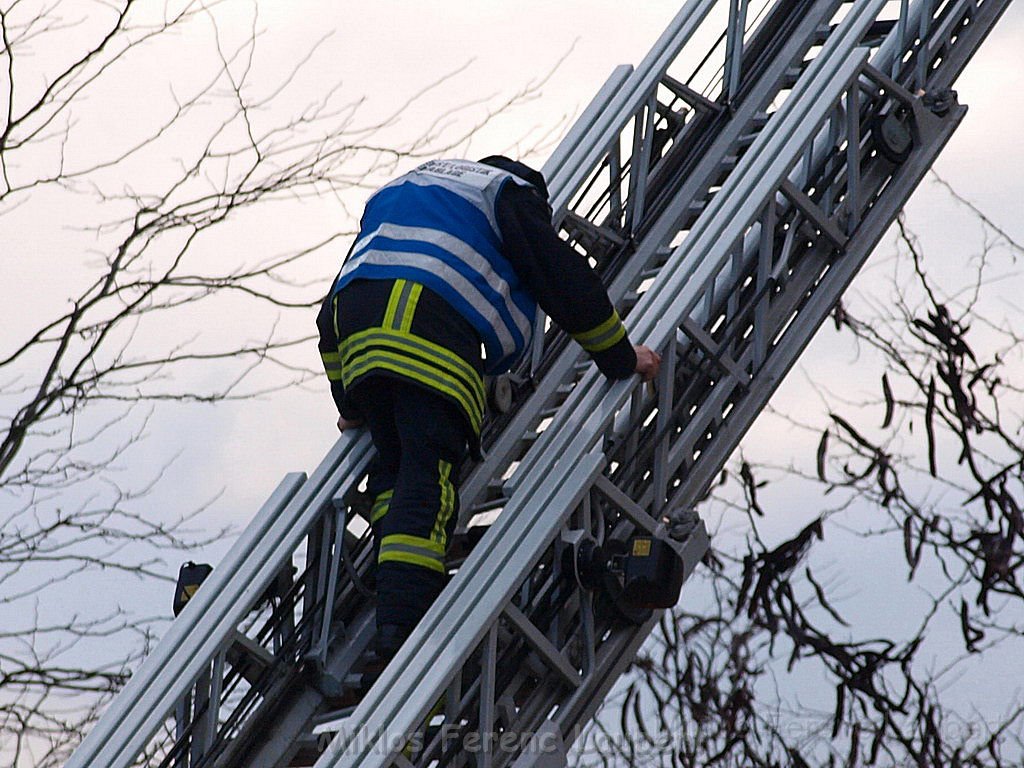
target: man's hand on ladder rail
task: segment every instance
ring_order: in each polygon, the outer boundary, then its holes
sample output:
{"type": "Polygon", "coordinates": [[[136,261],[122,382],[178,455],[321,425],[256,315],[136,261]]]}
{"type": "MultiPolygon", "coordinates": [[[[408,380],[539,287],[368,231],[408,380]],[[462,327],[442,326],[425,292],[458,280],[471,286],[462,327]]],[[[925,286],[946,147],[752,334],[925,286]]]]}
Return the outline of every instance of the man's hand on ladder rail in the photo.
{"type": "Polygon", "coordinates": [[[643,345],[634,345],[634,350],[636,354],[636,363],[635,372],[641,375],[643,382],[651,382],[657,375],[660,369],[661,357],[659,354],[648,347],[643,345]]]}
{"type": "Polygon", "coordinates": [[[340,432],[345,432],[346,430],[355,429],[363,426],[363,419],[346,419],[345,417],[339,416],[337,426],[340,432]]]}

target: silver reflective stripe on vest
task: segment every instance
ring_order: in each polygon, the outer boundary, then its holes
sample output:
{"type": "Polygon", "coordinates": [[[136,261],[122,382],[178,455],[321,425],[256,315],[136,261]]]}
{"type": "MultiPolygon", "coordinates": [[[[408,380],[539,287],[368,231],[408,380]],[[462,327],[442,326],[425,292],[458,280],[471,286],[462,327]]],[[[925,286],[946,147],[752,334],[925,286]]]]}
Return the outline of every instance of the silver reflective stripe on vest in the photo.
{"type": "MultiPolygon", "coordinates": [[[[468,279],[438,257],[416,253],[403,253],[401,264],[420,269],[438,276],[458,292],[461,297],[473,306],[493,329],[505,353],[515,348],[514,342],[496,310],[468,279]]],[[[359,263],[380,266],[387,266],[396,264],[395,252],[374,250],[366,251],[359,263]]]]}
{"type": "Polygon", "coordinates": [[[484,214],[495,233],[501,233],[496,219],[494,202],[504,181],[509,180],[521,186],[531,187],[530,183],[512,173],[487,165],[457,160],[431,160],[386,185],[382,189],[401,184],[413,184],[419,186],[436,186],[441,187],[458,195],[473,205],[484,214]]]}
{"type": "Polygon", "coordinates": [[[452,255],[474,272],[479,273],[500,296],[522,338],[528,342],[532,328],[531,320],[519,308],[511,298],[511,287],[493,268],[489,261],[469,245],[450,234],[435,229],[401,226],[385,222],[373,232],[360,239],[338,277],[345,277],[363,264],[386,266],[398,262],[423,269],[439,276],[455,289],[489,324],[498,338],[505,354],[510,354],[515,348],[515,344],[496,308],[471,281],[441,259],[427,254],[403,252],[398,256],[392,251],[365,249],[373,237],[381,236],[400,241],[415,241],[429,243],[452,255]]]}
{"type": "Polygon", "coordinates": [[[371,198],[366,207],[370,211],[377,196],[386,189],[404,186],[449,193],[482,214],[481,221],[469,214],[439,220],[438,224],[413,227],[415,215],[401,210],[402,192],[392,198],[397,208],[389,216],[385,210],[376,219],[382,222],[373,231],[361,233],[337,279],[336,290],[361,277],[410,279],[431,287],[454,306],[459,308],[481,336],[486,350],[485,371],[502,372],[528,348],[533,332],[533,298],[521,283],[510,261],[501,251],[501,231],[496,219],[496,201],[505,183],[531,187],[524,179],[498,168],[466,161],[438,160],[429,162],[389,183],[371,198]],[[470,245],[479,234],[487,244],[470,245]]]}

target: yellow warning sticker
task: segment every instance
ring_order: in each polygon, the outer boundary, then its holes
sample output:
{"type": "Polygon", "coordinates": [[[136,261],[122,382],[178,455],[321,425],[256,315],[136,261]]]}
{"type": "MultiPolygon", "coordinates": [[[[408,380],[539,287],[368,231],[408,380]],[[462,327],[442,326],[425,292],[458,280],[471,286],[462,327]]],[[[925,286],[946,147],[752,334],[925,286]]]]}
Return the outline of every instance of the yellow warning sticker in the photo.
{"type": "Polygon", "coordinates": [[[188,585],[184,586],[184,595],[186,600],[192,598],[197,591],[200,585],[196,584],[197,585],[188,585]]]}
{"type": "Polygon", "coordinates": [[[651,549],[651,539],[636,539],[633,544],[632,555],[645,557],[650,555],[651,549]]]}

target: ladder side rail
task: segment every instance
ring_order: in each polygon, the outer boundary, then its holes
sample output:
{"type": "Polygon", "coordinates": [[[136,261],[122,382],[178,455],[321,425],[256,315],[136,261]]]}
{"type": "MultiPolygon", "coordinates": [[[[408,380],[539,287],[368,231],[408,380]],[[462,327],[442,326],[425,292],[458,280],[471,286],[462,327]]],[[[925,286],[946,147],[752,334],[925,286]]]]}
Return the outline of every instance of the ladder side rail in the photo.
{"type": "MultiPolygon", "coordinates": [[[[747,392],[748,399],[744,404],[745,412],[738,407],[728,417],[734,429],[716,434],[711,452],[702,453],[701,460],[708,471],[704,479],[708,482],[732,452],[744,432],[805,345],[807,340],[820,325],[837,296],[841,294],[901,205],[959,121],[960,113],[947,120],[932,134],[937,140],[922,148],[918,160],[900,169],[902,179],[893,189],[904,189],[904,194],[891,194],[886,207],[876,204],[876,212],[864,223],[868,233],[859,247],[861,256],[850,254],[839,257],[838,266],[829,271],[812,300],[817,310],[788,330],[770,364],[758,371],[747,392]],[[836,281],[833,276],[842,273],[846,278],[836,281]]],[[[637,630],[619,630],[613,639],[602,646],[599,657],[606,673],[592,678],[594,684],[586,684],[562,702],[547,701],[541,711],[550,710],[557,702],[557,713],[552,720],[569,743],[581,726],[590,719],[609,688],[625,668],[654,624],[655,618],[637,630]]],[[[705,486],[700,476],[688,475],[682,478],[685,484],[669,505],[689,506],[697,501],[705,486]]],[[[806,283],[790,286],[789,295],[800,297],[816,287],[806,283]]],[[[827,246],[825,252],[805,255],[804,262],[826,263],[827,246]]],[[[789,312],[785,308],[775,322],[784,325],[789,312]]],[[[847,87],[856,90],[857,73],[853,72],[847,87]]],[[[879,178],[877,185],[883,185],[888,178],[879,178]]],[[[813,270],[815,275],[820,274],[820,267],[813,270]]]]}
{"type": "Polygon", "coordinates": [[[552,195],[552,204],[558,221],[567,204],[568,197],[583,185],[585,175],[598,164],[601,154],[619,134],[628,121],[641,110],[646,100],[679,50],[683,47],[713,8],[716,0],[689,0],[676,15],[648,53],[631,75],[592,131],[593,139],[580,145],[568,155],[559,172],[552,177],[552,190],[556,184],[560,192],[552,195]]]}
{"type": "Polygon", "coordinates": [[[369,462],[370,442],[366,434],[357,439],[341,437],[311,477],[300,485],[301,475],[288,475],[225,558],[224,564],[210,575],[205,589],[199,590],[153,651],[72,756],[67,768],[103,765],[112,768],[128,767],[192,684],[201,669],[228,640],[230,634],[284,566],[318,516],[320,505],[327,503],[340,477],[369,462]]]}
{"type": "MultiPolygon", "coordinates": [[[[883,189],[882,198],[871,198],[871,208],[866,212],[843,256],[831,263],[824,275],[808,274],[803,279],[806,291],[818,280],[833,286],[828,293],[819,286],[806,306],[783,308],[783,314],[799,310],[802,317],[785,332],[801,341],[787,341],[793,351],[790,360],[777,355],[769,364],[773,369],[768,380],[781,380],[831,308],[841,295],[962,120],[967,108],[953,101],[947,114],[940,116],[918,109],[915,141],[911,153],[890,177],[886,161],[864,157],[859,172],[864,177],[855,181],[872,195],[883,189]]],[[[914,61],[906,61],[902,70],[904,83],[912,88],[935,92],[950,86],[1008,7],[1009,2],[983,4],[981,13],[976,3],[966,0],[950,2],[941,18],[945,21],[937,29],[929,24],[934,3],[930,0],[919,0],[909,10],[908,27],[921,29],[921,42],[907,41],[906,48],[901,48],[899,35],[890,34],[870,63],[883,73],[913,49],[933,51],[944,58],[938,68],[928,67],[929,77],[922,81],[914,61]],[[950,51],[948,35],[951,28],[959,29],[957,42],[961,47],[950,51]],[[942,45],[932,45],[936,38],[942,45]]],[[[758,397],[748,397],[735,408],[747,414],[736,421],[752,420],[767,401],[768,393],[758,389],[758,397]]],[[[710,485],[716,472],[712,467],[728,458],[719,447],[717,458],[709,458],[696,485],[702,491],[710,485]]],[[[853,194],[852,186],[848,199],[859,200],[864,193],[853,194]]],[[[679,488],[675,502],[682,503],[684,488],[679,488]]],[[[802,184],[807,180],[795,173],[791,178],[802,184]]],[[[859,211],[853,211],[855,221],[859,219],[859,211]]],[[[914,92],[906,91],[904,97],[912,97],[914,92]]]]}
{"type": "MultiPolygon", "coordinates": [[[[289,473],[279,484],[226,556],[224,568],[211,574],[208,580],[213,589],[197,592],[170,626],[168,631],[123,688],[72,755],[66,768],[76,768],[90,765],[100,749],[120,735],[131,732],[135,728],[134,715],[140,702],[162,684],[163,670],[180,657],[197,628],[210,622],[216,615],[213,594],[227,587],[231,576],[260,545],[275,519],[300,490],[306,481],[305,473],[289,473]]],[[[188,691],[186,685],[181,695],[188,691]]]]}
{"type": "MultiPolygon", "coordinates": [[[[801,306],[799,319],[790,326],[752,382],[744,397],[735,403],[726,426],[702,452],[698,461],[677,476],[681,482],[667,502],[668,508],[692,506],[703,496],[736,446],[828,315],[838,297],[842,295],[961,121],[966,110],[961,106],[942,120],[929,135],[928,143],[901,165],[899,175],[886,187],[885,192],[865,218],[852,247],[833,263],[809,301],[801,306]]],[[[621,675],[657,622],[656,616],[633,633],[625,632],[603,656],[606,673],[600,685],[593,690],[580,690],[560,709],[555,719],[562,734],[575,734],[594,716],[617,678],[621,675]]],[[[799,295],[801,287],[807,290],[806,281],[803,286],[794,286],[791,293],[799,295]]],[[[681,464],[678,455],[670,464],[681,464]]],[[[826,254],[818,253],[815,257],[824,259],[826,254]]]]}
{"type": "MultiPolygon", "coordinates": [[[[680,478],[682,482],[668,504],[688,506],[696,502],[710,485],[746,430],[763,408],[774,389],[786,374],[882,237],[966,114],[966,107],[958,105],[941,118],[929,116],[919,141],[910,156],[891,175],[884,161],[875,162],[865,173],[864,185],[873,189],[885,188],[865,216],[847,250],[833,261],[828,261],[828,249],[803,256],[804,263],[817,259],[830,265],[822,276],[820,268],[811,270],[801,283],[793,286],[791,295],[800,297],[813,290],[807,302],[797,301],[800,314],[778,341],[775,352],[757,374],[758,378],[730,413],[730,434],[724,433],[701,455],[699,464],[680,478]]],[[[595,712],[603,694],[597,694],[591,700],[590,710],[566,719],[559,710],[563,733],[586,722],[595,712]]],[[[993,10],[989,18],[993,25],[1005,8],[993,10]]],[[[791,306],[775,310],[785,316],[796,310],[791,306]]],[[[936,78],[943,83],[953,82],[947,72],[936,78]]],[[[654,624],[650,624],[637,632],[643,636],[654,624]]],[[[875,63],[887,61],[885,55],[875,58],[875,63]]],[[[979,37],[989,34],[989,26],[980,32],[979,37]]],[[[949,67],[962,67],[961,59],[949,67]]],[[[978,42],[972,41],[971,49],[977,49],[978,42]]],[[[610,677],[618,677],[614,670],[610,670],[610,677]]]]}
{"type": "MultiPolygon", "coordinates": [[[[721,263],[709,263],[703,254],[714,251],[712,242],[704,242],[701,247],[694,247],[693,238],[709,230],[701,224],[721,215],[731,218],[737,214],[734,210],[723,211],[726,202],[733,203],[732,197],[740,185],[737,179],[738,167],[698,220],[686,239],[676,250],[672,259],[682,264],[676,268],[680,274],[672,280],[658,279],[642,297],[634,310],[633,333],[639,339],[657,339],[645,309],[663,296],[683,298],[681,292],[687,284],[703,285],[710,275],[717,275],[721,270],[721,263]]],[[[857,5],[827,42],[821,54],[813,60],[804,76],[798,81],[779,112],[793,113],[793,109],[786,109],[792,103],[804,103],[812,89],[820,87],[819,72],[833,72],[846,63],[838,52],[854,50],[883,4],[882,0],[870,0],[857,5]]],[[[542,440],[555,436],[555,442],[566,443],[578,425],[579,417],[568,407],[560,410],[542,440]]],[[[750,158],[768,141],[775,141],[780,131],[780,119],[777,115],[758,137],[739,164],[750,166],[750,158]]],[[[532,450],[519,465],[509,484],[513,489],[522,477],[529,477],[543,451],[532,450]]],[[[702,292],[687,300],[686,317],[693,309],[695,304],[704,296],[702,292]]],[[[798,133],[798,126],[789,122],[784,129],[798,133]]],[[[748,202],[752,196],[747,192],[740,199],[748,202]]],[[[731,257],[725,253],[719,260],[723,263],[731,257]]],[[[667,324],[674,313],[664,319],[667,324]]],[[[745,175],[743,181],[750,184],[745,175]]]]}
{"type": "MultiPolygon", "coordinates": [[[[889,68],[895,62],[915,46],[899,47],[905,42],[901,33],[889,34],[871,58],[872,65],[881,70],[889,68]]],[[[808,164],[797,167],[789,177],[795,184],[802,185],[807,175],[807,169],[817,163],[815,159],[830,152],[835,143],[834,136],[829,135],[829,131],[824,130],[815,138],[814,151],[808,155],[808,164]]],[[[918,26],[923,36],[930,28],[927,16],[935,0],[922,0],[910,7],[907,24],[911,27],[918,26]]],[[[680,226],[678,218],[657,222],[653,233],[656,239],[663,238],[666,227],[670,229],[680,226]]],[[[673,202],[669,207],[680,208],[680,202],[689,199],[691,193],[684,184],[675,194],[673,202]]],[[[955,15],[955,19],[961,19],[974,4],[971,0],[957,0],[953,5],[962,6],[955,15]]],[[[989,15],[993,17],[992,24],[1001,15],[1003,8],[995,10],[989,7],[989,15]]],[[[757,246],[751,244],[748,237],[747,248],[748,255],[757,246]]],[[[780,213],[786,210],[786,202],[783,198],[780,203],[780,213]]],[[[755,229],[752,234],[756,240],[759,225],[755,225],[755,229]]],[[[948,82],[948,72],[943,67],[944,80],[948,82]]],[[[976,49],[979,43],[974,43],[972,50],[976,49]]]]}
{"type": "MultiPolygon", "coordinates": [[[[796,60],[801,60],[814,37],[816,29],[833,15],[840,2],[836,1],[818,5],[815,12],[807,15],[798,27],[797,35],[784,49],[785,55],[776,57],[759,82],[762,96],[743,100],[736,107],[734,120],[720,135],[675,196],[671,210],[680,212],[707,187],[717,165],[738,139],[749,130],[755,118],[775,96],[787,69],[796,60]]],[[[487,486],[493,477],[500,476],[511,460],[523,434],[529,431],[538,414],[550,409],[557,390],[571,381],[574,368],[583,355],[578,349],[572,348],[555,361],[529,397],[529,404],[520,409],[503,432],[489,449],[486,461],[475,469],[464,485],[461,526],[465,526],[468,519],[479,506],[487,486]]],[[[634,256],[624,264],[609,287],[609,294],[614,304],[619,305],[625,295],[635,287],[642,275],[659,256],[677,230],[680,216],[670,213],[657,223],[655,231],[641,241],[634,256]]],[[[505,486],[511,490],[518,481],[514,478],[505,486]]]]}
{"type": "MultiPolygon", "coordinates": [[[[572,153],[591,140],[596,127],[609,109],[609,105],[624,88],[633,70],[632,65],[620,65],[615,67],[604,84],[542,167],[542,175],[556,185],[561,171],[572,153]]],[[[544,335],[546,315],[538,308],[535,315],[530,353],[530,372],[531,378],[535,376],[540,366],[544,351],[544,335]]]]}
{"type": "MultiPolygon", "coordinates": [[[[767,49],[774,47],[763,37],[782,30],[786,32],[784,39],[791,40],[790,29],[802,26],[801,33],[801,41],[806,36],[819,36],[829,28],[828,22],[841,4],[836,0],[824,3],[810,3],[813,8],[813,13],[806,2],[794,3],[790,0],[789,2],[778,2],[774,3],[766,2],[758,16],[751,24],[751,29],[757,28],[755,36],[751,40],[754,44],[754,53],[763,52],[767,49]],[[814,29],[811,33],[807,32],[807,22],[809,18],[819,19],[820,29],[814,29]]],[[[681,130],[674,128],[671,137],[671,142],[683,142],[691,154],[696,151],[701,156],[707,155],[693,141],[693,129],[696,123],[702,123],[704,132],[716,130],[715,125],[703,120],[693,119],[685,122],[681,130]]],[[[538,341],[534,346],[529,368],[531,375],[541,367],[541,360],[546,356],[553,359],[565,349],[565,340],[560,333],[554,337],[557,341],[557,353],[548,354],[544,344],[538,341]]],[[[651,176],[650,181],[645,179],[642,183],[636,179],[637,174],[630,174],[630,186],[634,191],[646,188],[649,183],[654,183],[663,169],[662,162],[665,158],[658,158],[658,163],[649,164],[641,162],[640,166],[648,171],[643,176],[651,176]]],[[[746,64],[758,75],[757,82],[763,82],[760,74],[766,62],[771,62],[774,66],[778,60],[779,56],[769,56],[766,61],[759,63],[753,60],[746,64]],[[748,65],[758,65],[753,67],[748,65]]],[[[522,434],[529,434],[529,430],[517,427],[510,430],[516,436],[509,439],[509,430],[504,430],[506,440],[519,441],[522,434]]],[[[633,274],[641,270],[649,270],[651,262],[643,261],[638,263],[637,259],[632,259],[630,264],[634,266],[633,274]]],[[[640,134],[634,137],[634,143],[644,148],[649,147],[650,131],[644,131],[643,136],[643,141],[639,142],[640,134]]],[[[790,58],[795,69],[803,59],[803,54],[812,47],[810,43],[805,43],[801,55],[790,58]]],[[[644,106],[634,119],[634,123],[645,116],[648,124],[653,112],[644,106]]],[[[730,21],[739,32],[738,7],[730,11],[730,21]]],[[[463,507],[463,512],[460,530],[464,530],[466,520],[471,512],[468,505],[463,507]]],[[[670,83],[664,83],[670,92],[676,92],[682,85],[674,81],[670,83]]],[[[631,204],[635,207],[643,195],[635,195],[631,193],[630,198],[631,204]]],[[[615,150],[620,142],[613,142],[612,151],[608,156],[611,161],[615,160],[616,155],[615,150]]],[[[540,312],[536,326],[538,333],[536,337],[540,337],[539,330],[542,326],[544,316],[540,312]]],[[[549,398],[539,410],[548,411],[554,408],[549,398]]],[[[593,220],[591,226],[595,227],[595,231],[603,231],[599,220],[593,220]]],[[[660,115],[662,109],[668,110],[671,106],[658,103],[657,107],[660,115]]],[[[671,63],[666,64],[663,59],[660,66],[663,72],[671,63]]],[[[618,184],[618,177],[613,174],[612,185],[618,184]]],[[[627,130],[630,122],[627,118],[623,131],[627,130]]],[[[597,177],[592,177],[586,186],[589,187],[597,177]]],[[[737,110],[736,101],[734,97],[732,110],[737,110]]],[[[704,185],[705,192],[708,185],[715,182],[709,181],[704,185]]],[[[592,212],[585,215],[592,217],[598,215],[592,212]]],[[[652,257],[654,262],[658,261],[658,254],[652,257]]],[[[726,121],[728,127],[735,124],[731,121],[726,121]]],[[[564,382],[564,376],[558,376],[560,382],[564,382]]],[[[751,83],[747,83],[744,90],[748,89],[751,83]]],[[[488,440],[488,450],[490,453],[491,445],[488,440]]],[[[617,298],[615,304],[623,304],[617,298]]],[[[712,107],[717,106],[712,102],[708,102],[712,107]]],[[[630,164],[635,166],[636,162],[631,160],[630,164]]],[[[501,427],[508,427],[507,421],[501,427]]],[[[688,181],[692,180],[693,175],[689,176],[688,181]]],[[[615,260],[622,262],[621,257],[615,260]]],[[[678,55],[680,51],[676,51],[674,55],[678,55]]],[[[652,55],[648,59],[657,58],[652,55]]],[[[721,162],[729,162],[727,158],[721,162]]],[[[627,307],[619,307],[624,311],[627,307]]],[[[695,184],[691,188],[698,188],[695,184]]],[[[765,102],[771,101],[769,97],[765,102]]],[[[750,101],[744,100],[744,104],[750,101]]],[[[719,117],[725,116],[719,113],[719,117]]],[[[607,236],[611,237],[610,231],[607,236]]],[[[719,120],[718,125],[723,121],[719,120]]]]}
{"type": "MultiPolygon", "coordinates": [[[[871,60],[873,66],[882,71],[886,70],[916,47],[912,41],[905,41],[902,30],[890,34],[871,60]]],[[[800,165],[789,177],[796,185],[803,186],[807,176],[807,168],[815,165],[815,158],[826,154],[836,142],[830,130],[823,129],[815,139],[814,150],[807,155],[811,162],[807,165],[800,165]]],[[[951,58],[937,74],[933,82],[922,82],[914,73],[911,86],[926,85],[934,89],[937,81],[942,88],[963,68],[964,56],[958,56],[955,62],[951,58]]],[[[974,52],[1005,9],[1005,5],[1001,7],[988,6],[987,23],[976,25],[974,39],[965,42],[964,48],[974,52]]],[[[922,45],[927,42],[927,33],[931,28],[927,23],[930,19],[922,15],[929,13],[933,3],[928,0],[911,6],[907,26],[920,28],[923,39],[922,45]]],[[[963,26],[960,22],[976,5],[970,2],[951,3],[946,16],[945,31],[940,30],[940,35],[947,35],[950,24],[959,28],[963,26]]],[[[746,250],[750,253],[756,250],[760,224],[755,224],[751,231],[746,250]]],[[[850,185],[848,192],[851,200],[856,200],[859,184],[850,185]]],[[[860,210],[852,210],[850,214],[850,224],[855,224],[859,220],[860,210]]],[[[779,214],[785,212],[787,205],[783,201],[779,206],[779,214]]],[[[908,72],[915,69],[909,61],[905,68],[908,72]]],[[[695,316],[694,320],[700,323],[702,318],[695,316]]],[[[871,158],[865,158],[865,164],[871,158]]],[[[783,200],[781,191],[779,197],[783,200]]]]}
{"type": "Polygon", "coordinates": [[[803,261],[816,261],[829,267],[822,275],[820,269],[809,269],[794,278],[789,300],[772,311],[782,316],[798,313],[775,344],[775,348],[759,373],[760,383],[753,383],[742,399],[736,402],[730,417],[728,430],[736,432],[735,437],[723,439],[712,444],[686,473],[686,485],[679,486],[669,504],[693,504],[713,482],[720,468],[798,358],[877,245],[966,114],[966,107],[959,106],[941,119],[936,119],[927,132],[927,142],[917,147],[912,155],[900,165],[898,174],[890,177],[888,173],[875,171],[864,179],[865,186],[876,186],[888,181],[883,193],[868,211],[846,250],[832,261],[821,248],[802,257],[803,261]],[[812,293],[804,302],[801,292],[812,293]]]}
{"type": "MultiPolygon", "coordinates": [[[[941,21],[937,24],[930,19],[934,10],[935,0],[918,0],[912,5],[908,19],[911,27],[926,31],[927,39],[915,50],[915,58],[903,64],[900,70],[901,76],[896,78],[914,92],[918,89],[941,91],[950,88],[1009,6],[1012,0],[987,0],[981,4],[976,0],[950,0],[940,14],[941,21]],[[941,58],[941,63],[934,69],[935,61],[941,58]],[[916,59],[923,56],[919,64],[916,59]]],[[[881,59],[877,66],[881,69],[888,59],[881,59]]]]}
{"type": "MultiPolygon", "coordinates": [[[[736,101],[736,94],[729,93],[722,76],[708,83],[707,88],[722,90],[718,102],[712,101],[686,84],[667,76],[667,71],[690,40],[699,37],[704,23],[715,3],[696,5],[692,0],[679,13],[648,55],[632,75],[621,100],[606,117],[602,132],[593,144],[581,147],[566,167],[571,174],[569,183],[564,188],[569,194],[551,196],[555,223],[560,225],[569,207],[569,202],[575,191],[582,189],[616,141],[628,131],[632,122],[634,132],[644,136],[643,123],[648,118],[646,105],[662,84],[693,108],[700,110],[725,110],[721,100],[736,101]],[[689,93],[684,97],[679,92],[680,87],[689,93]]],[[[741,69],[740,62],[746,53],[746,37],[779,12],[786,13],[788,7],[794,6],[793,0],[767,0],[753,19],[747,18],[747,3],[731,0],[726,14],[729,27],[711,47],[697,71],[703,73],[706,62],[722,47],[725,63],[718,69],[729,68],[738,86],[741,69]]],[[[635,166],[630,168],[630,184],[642,188],[651,169],[643,166],[638,172],[635,166]]]]}
{"type": "Polygon", "coordinates": [[[605,82],[542,167],[542,174],[548,183],[549,191],[557,189],[561,192],[562,188],[561,178],[571,155],[579,151],[585,151],[588,144],[593,142],[595,134],[600,130],[612,103],[618,94],[624,91],[627,82],[635,70],[632,65],[624,64],[615,67],[605,82]]]}
{"type": "MultiPolygon", "coordinates": [[[[553,223],[557,228],[568,211],[568,201],[586,187],[598,163],[608,154],[613,142],[618,142],[632,118],[635,127],[634,154],[642,154],[639,149],[649,151],[654,132],[642,128],[652,126],[656,118],[654,107],[658,83],[671,63],[712,9],[715,1],[691,0],[676,15],[636,70],[619,66],[543,168],[554,212],[553,223]]],[[[538,308],[533,325],[534,333],[528,363],[523,374],[530,379],[537,378],[545,353],[545,335],[546,315],[538,308]]],[[[631,221],[637,205],[641,208],[647,173],[630,173],[629,208],[623,213],[631,221]]],[[[730,23],[735,20],[730,11],[730,23]]],[[[646,161],[639,164],[646,169],[646,161]]]]}

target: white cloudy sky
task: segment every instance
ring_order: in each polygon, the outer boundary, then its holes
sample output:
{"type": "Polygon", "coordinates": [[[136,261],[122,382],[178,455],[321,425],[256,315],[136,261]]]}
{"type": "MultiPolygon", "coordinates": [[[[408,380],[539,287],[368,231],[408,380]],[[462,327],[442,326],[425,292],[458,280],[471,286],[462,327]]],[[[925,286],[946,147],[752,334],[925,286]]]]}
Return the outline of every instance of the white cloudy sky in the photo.
{"type": "MultiPolygon", "coordinates": [[[[324,28],[334,30],[317,61],[324,83],[341,76],[350,94],[364,96],[384,113],[438,75],[473,61],[452,87],[419,102],[401,118],[409,131],[432,120],[437,113],[468,97],[508,94],[552,67],[568,53],[537,99],[501,121],[474,146],[472,152],[487,153],[578,112],[617,63],[638,63],[678,8],[677,2],[636,2],[625,15],[620,2],[404,2],[397,0],[364,4],[305,2],[297,15],[292,4],[264,3],[259,18],[267,31],[259,52],[271,70],[300,55],[324,28]]],[[[329,405],[322,387],[318,393],[288,392],[263,401],[203,414],[203,440],[185,442],[179,432],[173,440],[183,449],[181,464],[203,489],[226,488],[215,516],[241,522],[286,469],[311,469],[334,438],[329,405]],[[211,424],[219,430],[219,439],[207,439],[211,424]]],[[[1012,232],[1020,218],[1024,150],[1018,138],[1024,110],[1024,10],[1019,4],[1008,12],[958,84],[961,101],[971,106],[968,117],[937,163],[936,170],[1012,232]]],[[[976,245],[969,218],[954,216],[958,206],[936,185],[927,180],[908,206],[911,219],[928,243],[976,245]]],[[[821,378],[827,368],[849,364],[849,351],[831,344],[817,344],[809,350],[805,362],[817,361],[814,376],[821,378]]],[[[797,374],[779,394],[779,407],[800,401],[808,395],[797,374]]],[[[955,275],[959,266],[954,247],[932,268],[955,275]]],[[[887,275],[884,265],[868,269],[856,287],[887,275]]],[[[332,256],[325,254],[323,274],[326,280],[336,267],[332,256]]],[[[153,450],[167,442],[154,434],[153,450]]]]}
{"type": "MultiPolygon", "coordinates": [[[[638,63],[678,8],[677,1],[653,0],[625,4],[618,0],[519,0],[379,0],[364,2],[263,0],[259,13],[260,38],[253,78],[273,81],[329,32],[298,86],[297,102],[340,80],[349,98],[366,97],[365,117],[387,114],[439,76],[470,63],[467,70],[404,113],[394,135],[414,135],[439,114],[468,99],[487,97],[494,103],[559,65],[538,97],[490,127],[472,147],[471,155],[506,150],[518,137],[539,135],[582,109],[616,63],[638,63]]],[[[287,470],[311,471],[335,438],[332,407],[324,381],[241,404],[156,411],[147,440],[121,463],[124,480],[145,476],[172,455],[179,457],[147,504],[153,515],[186,508],[221,493],[200,521],[211,530],[224,523],[242,527],[287,470]]],[[[943,176],[1017,237],[1024,239],[1021,198],[1024,150],[1019,127],[1024,125],[1024,5],[1012,7],[957,85],[961,98],[972,110],[935,167],[943,176]]],[[[47,226],[50,212],[26,210],[0,227],[4,345],[38,323],[73,290],[70,282],[78,277],[73,263],[54,274],[52,263],[64,263],[78,241],[66,231],[47,226]]],[[[959,254],[978,245],[978,231],[946,193],[927,180],[908,208],[911,222],[938,255],[931,268],[954,279],[962,264],[959,254]]],[[[799,408],[813,398],[807,379],[837,386],[850,398],[875,389],[875,377],[858,379],[853,351],[826,337],[813,344],[774,402],[783,410],[799,408]]],[[[199,27],[162,53],[167,58],[126,83],[105,108],[110,131],[122,113],[142,114],[169,72],[185,77],[208,61],[199,55],[208,39],[199,27]]],[[[336,201],[323,201],[281,221],[268,216],[264,227],[239,231],[222,248],[258,249],[268,242],[286,244],[299,228],[343,215],[336,201]]],[[[171,597],[165,586],[109,581],[125,606],[145,611],[171,597]]],[[[797,453],[812,454],[815,437],[778,432],[778,424],[756,427],[746,447],[752,455],[781,438],[797,453]]],[[[253,6],[243,0],[228,0],[218,10],[227,35],[247,29],[253,6]]],[[[854,289],[869,292],[889,275],[885,261],[860,277],[854,289]]],[[[317,267],[326,287],[344,250],[341,246],[334,254],[325,253],[317,267]]],[[[225,540],[205,553],[214,563],[230,543],[225,540]]],[[[304,352],[307,365],[318,365],[314,345],[304,352]]]]}
{"type": "MultiPolygon", "coordinates": [[[[620,2],[411,2],[339,3],[303,2],[301,15],[291,3],[263,3],[259,22],[267,29],[258,56],[268,70],[286,66],[326,29],[334,30],[315,62],[324,84],[342,78],[350,94],[368,97],[369,107],[386,113],[440,73],[451,71],[471,60],[470,68],[449,88],[419,102],[402,117],[402,125],[411,132],[465,98],[507,94],[550,69],[568,53],[539,98],[505,118],[473,145],[472,153],[503,149],[523,135],[533,135],[579,111],[617,63],[637,63],[678,8],[677,2],[636,2],[625,15],[620,2]]],[[[1012,229],[1019,218],[1024,152],[1018,138],[1024,107],[1024,8],[1012,7],[958,85],[962,101],[972,106],[966,120],[935,168],[990,215],[1012,229]]],[[[212,487],[222,481],[231,496],[248,503],[259,498],[284,469],[310,469],[334,437],[321,390],[319,396],[296,392],[232,410],[232,415],[204,414],[225,430],[223,440],[202,440],[204,447],[183,444],[186,462],[226,473],[204,478],[212,487]]],[[[956,207],[945,193],[927,181],[908,207],[914,223],[931,239],[940,243],[975,234],[963,232],[964,221],[948,214],[956,207]]],[[[248,514],[226,496],[219,513],[241,521],[248,514]]],[[[333,256],[325,253],[323,273],[325,281],[336,268],[333,256]]],[[[935,268],[956,269],[953,262],[935,268]]]]}

